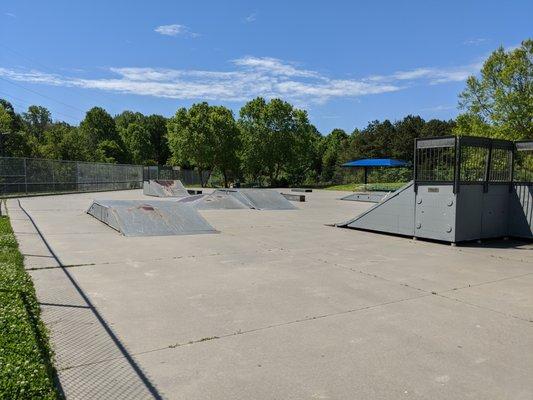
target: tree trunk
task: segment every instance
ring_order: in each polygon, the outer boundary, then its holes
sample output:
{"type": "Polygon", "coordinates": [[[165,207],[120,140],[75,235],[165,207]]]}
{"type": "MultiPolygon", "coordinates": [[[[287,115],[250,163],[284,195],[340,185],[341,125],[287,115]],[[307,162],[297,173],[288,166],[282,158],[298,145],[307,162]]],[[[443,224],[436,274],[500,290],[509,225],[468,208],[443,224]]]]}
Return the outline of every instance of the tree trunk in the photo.
{"type": "Polygon", "coordinates": [[[203,175],[203,171],[202,169],[198,167],[198,171],[201,185],[202,188],[206,187],[204,185],[203,175]]]}
{"type": "Polygon", "coordinates": [[[225,169],[221,172],[223,172],[224,182],[224,187],[227,188],[228,188],[228,178],[227,174],[228,175],[226,170],[225,169]]]}

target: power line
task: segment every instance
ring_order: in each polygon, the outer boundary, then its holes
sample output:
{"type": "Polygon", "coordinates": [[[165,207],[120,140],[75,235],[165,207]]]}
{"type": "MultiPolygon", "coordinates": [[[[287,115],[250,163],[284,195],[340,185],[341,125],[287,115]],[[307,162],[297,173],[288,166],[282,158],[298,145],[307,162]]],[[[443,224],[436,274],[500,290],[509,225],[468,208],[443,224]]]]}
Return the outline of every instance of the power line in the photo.
{"type": "Polygon", "coordinates": [[[85,111],[56,99],[38,92],[32,89],[27,88],[10,80],[0,77],[0,80],[2,80],[15,86],[23,89],[38,95],[44,98],[54,101],[67,107],[71,108],[80,112],[85,113],[85,111]]]}
{"type": "MultiPolygon", "coordinates": [[[[7,97],[10,102],[15,104],[19,103],[18,104],[19,107],[26,108],[32,104],[26,100],[17,97],[5,92],[1,91],[0,90],[0,94],[2,94],[7,97]],[[11,100],[11,99],[15,99],[16,101],[11,100]]],[[[56,111],[52,111],[52,114],[57,114],[75,121],[79,120],[79,118],[62,112],[56,111]]]]}
{"type": "MultiPolygon", "coordinates": [[[[29,57],[9,47],[2,43],[0,43],[0,46],[14,54],[30,62],[38,65],[44,69],[52,73],[56,74],[56,71],[51,67],[46,65],[39,61],[29,57]]],[[[86,98],[90,98],[94,101],[101,102],[101,98],[90,96],[85,92],[82,93],[86,98]]],[[[114,106],[114,100],[102,93],[100,95],[110,101],[114,106]]]]}

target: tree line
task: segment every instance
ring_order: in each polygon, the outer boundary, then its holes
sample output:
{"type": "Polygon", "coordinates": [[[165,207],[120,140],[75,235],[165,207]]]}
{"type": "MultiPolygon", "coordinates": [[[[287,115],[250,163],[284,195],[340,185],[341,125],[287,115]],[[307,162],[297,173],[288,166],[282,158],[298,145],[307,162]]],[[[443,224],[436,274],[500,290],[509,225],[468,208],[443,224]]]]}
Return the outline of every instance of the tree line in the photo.
{"type": "MultiPolygon", "coordinates": [[[[306,111],[297,108],[282,99],[266,99],[259,97],[246,103],[235,116],[229,108],[201,102],[187,108],[179,108],[170,119],[160,115],[144,115],[138,112],[128,111],[112,116],[101,107],[92,107],[77,127],[61,121],[53,121],[50,111],[41,106],[31,105],[24,113],[17,113],[8,100],[0,99],[0,129],[2,154],[6,156],[38,157],[56,159],[151,165],[176,165],[201,171],[213,171],[224,185],[237,181],[261,185],[336,184],[352,178],[340,167],[343,162],[359,158],[391,157],[410,161],[413,157],[413,138],[465,134],[514,139],[533,139],[533,40],[525,40],[520,47],[507,51],[501,48],[492,53],[484,64],[479,77],[470,77],[463,92],[459,96],[459,107],[464,111],[454,120],[445,121],[436,119],[426,121],[419,116],[410,115],[398,121],[372,121],[363,129],[357,129],[349,133],[337,128],[324,136],[310,122],[306,111]]],[[[393,179],[405,179],[407,171],[399,172],[393,179]]]]}

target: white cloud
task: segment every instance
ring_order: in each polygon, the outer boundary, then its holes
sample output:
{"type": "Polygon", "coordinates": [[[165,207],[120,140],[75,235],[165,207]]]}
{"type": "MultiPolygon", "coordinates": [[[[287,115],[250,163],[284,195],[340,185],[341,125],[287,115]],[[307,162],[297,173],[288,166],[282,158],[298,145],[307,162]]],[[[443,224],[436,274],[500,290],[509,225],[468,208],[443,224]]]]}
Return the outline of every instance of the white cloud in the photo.
{"type": "Polygon", "coordinates": [[[319,74],[313,71],[305,70],[297,68],[295,65],[280,60],[275,58],[265,57],[257,57],[247,56],[239,59],[233,60],[233,63],[238,66],[246,67],[252,70],[262,71],[262,72],[291,77],[311,77],[320,78],[319,74]]]}
{"type": "Polygon", "coordinates": [[[435,112],[439,112],[453,110],[457,108],[457,106],[445,105],[436,105],[438,106],[429,107],[421,109],[421,111],[435,112]]]}
{"type": "Polygon", "coordinates": [[[300,104],[323,103],[334,98],[357,98],[362,96],[399,91],[415,85],[425,84],[430,85],[461,81],[480,70],[480,64],[475,64],[451,68],[419,68],[408,71],[399,71],[386,75],[374,76],[358,79],[336,79],[317,72],[301,68],[294,64],[273,58],[247,56],[232,61],[233,68],[228,71],[191,70],[145,67],[114,67],[109,69],[107,77],[84,78],[46,73],[36,70],[27,70],[0,68],[0,76],[15,81],[60,86],[75,87],[121,93],[177,99],[242,102],[260,95],[267,98],[280,97],[300,104]]]}
{"type": "Polygon", "coordinates": [[[173,24],[169,25],[162,25],[155,28],[154,31],[160,34],[168,36],[179,36],[197,37],[201,35],[193,32],[187,27],[183,25],[177,24],[173,24]]]}
{"type": "Polygon", "coordinates": [[[474,46],[479,45],[487,41],[487,39],[485,38],[472,38],[467,40],[466,40],[462,43],[465,45],[474,46]]]}
{"type": "Polygon", "coordinates": [[[470,76],[476,74],[482,68],[482,63],[474,63],[456,67],[442,68],[425,67],[406,71],[398,71],[390,75],[385,75],[371,76],[368,80],[378,82],[397,81],[426,81],[433,85],[451,82],[458,82],[466,80],[470,76]]]}
{"type": "Polygon", "coordinates": [[[244,18],[244,22],[249,23],[255,22],[257,18],[257,14],[255,11],[244,18]]]}

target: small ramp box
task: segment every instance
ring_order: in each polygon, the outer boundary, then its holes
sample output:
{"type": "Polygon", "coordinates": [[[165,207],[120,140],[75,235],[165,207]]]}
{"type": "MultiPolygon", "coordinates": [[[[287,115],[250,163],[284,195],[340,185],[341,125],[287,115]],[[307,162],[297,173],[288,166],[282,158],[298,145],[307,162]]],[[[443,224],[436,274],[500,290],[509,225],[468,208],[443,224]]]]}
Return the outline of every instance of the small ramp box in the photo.
{"type": "Polygon", "coordinates": [[[145,195],[159,197],[185,197],[189,195],[189,193],[183,185],[180,180],[149,180],[143,182],[143,194],[145,195]]]}
{"type": "Polygon", "coordinates": [[[216,209],[245,209],[268,210],[292,210],[297,208],[292,204],[280,193],[274,190],[266,189],[218,189],[208,195],[202,195],[192,196],[178,200],[179,203],[186,203],[197,209],[203,210],[216,209]]]}
{"type": "Polygon", "coordinates": [[[230,195],[215,192],[207,195],[195,195],[180,199],[178,202],[189,205],[198,210],[218,210],[241,209],[248,209],[250,208],[235,197],[230,195]]]}
{"type": "Polygon", "coordinates": [[[249,208],[260,210],[291,210],[298,209],[280,193],[275,190],[269,189],[217,189],[213,194],[222,195],[227,195],[233,197],[249,208]]]}
{"type": "Polygon", "coordinates": [[[110,200],[94,200],[86,213],[90,215],[126,236],[155,236],[184,235],[210,233],[218,233],[193,207],[175,202],[158,200],[152,201],[110,200]]]}

